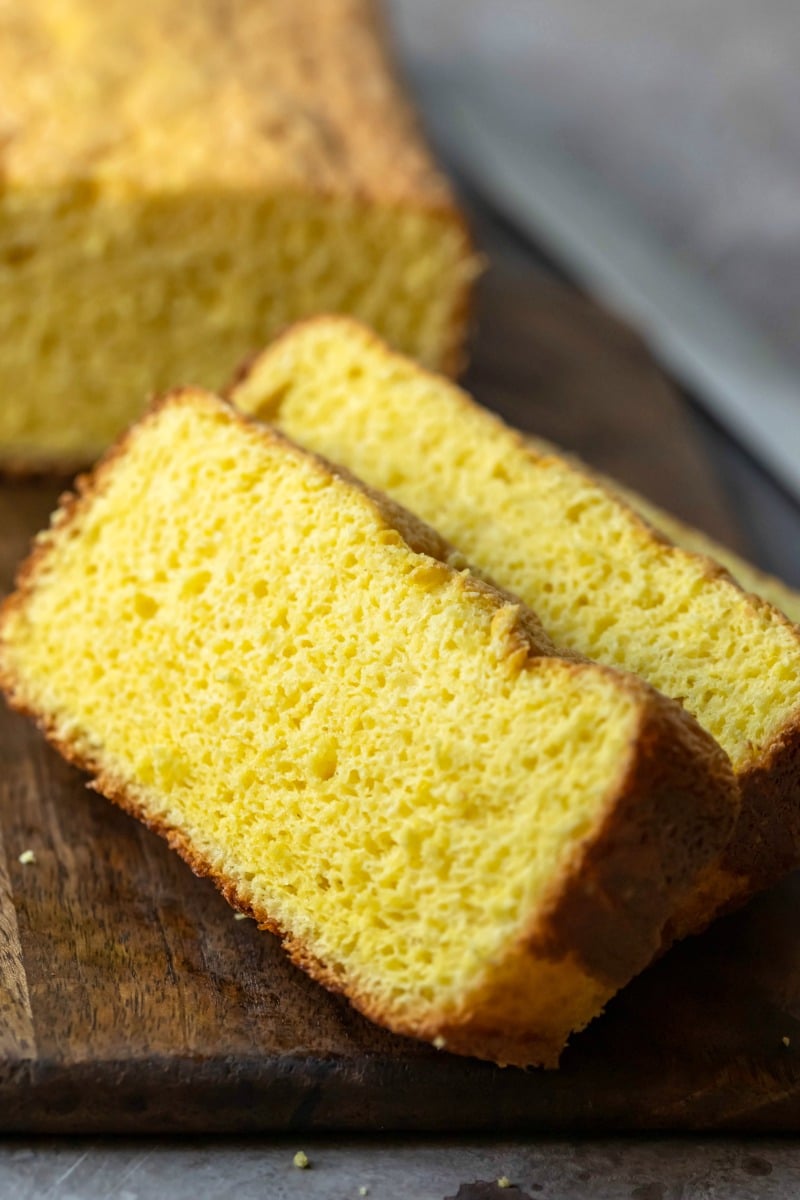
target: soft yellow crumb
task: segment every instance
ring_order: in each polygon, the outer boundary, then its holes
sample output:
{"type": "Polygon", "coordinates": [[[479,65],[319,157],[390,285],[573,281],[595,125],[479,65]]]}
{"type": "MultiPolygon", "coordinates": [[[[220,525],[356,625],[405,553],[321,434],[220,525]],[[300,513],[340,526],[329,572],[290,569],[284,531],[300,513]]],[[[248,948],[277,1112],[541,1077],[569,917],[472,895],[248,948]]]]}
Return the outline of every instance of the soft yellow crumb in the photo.
{"type": "Polygon", "coordinates": [[[293,1163],[296,1168],[301,1169],[305,1169],[310,1166],[310,1162],[304,1151],[301,1150],[296,1152],[293,1158],[293,1163]]]}
{"type": "Polygon", "coordinates": [[[439,1035],[433,1039],[433,1045],[436,1049],[441,1050],[446,1047],[446,1040],[443,1036],[439,1035]]]}
{"type": "Polygon", "coordinates": [[[248,919],[248,914],[241,912],[234,912],[234,920],[240,921],[243,920],[248,919]]]}
{"type": "Polygon", "coordinates": [[[23,865],[30,865],[36,863],[36,857],[33,850],[28,849],[21,853],[18,858],[19,863],[23,865]]]}
{"type": "Polygon", "coordinates": [[[499,1188],[506,1189],[512,1186],[511,1182],[508,1177],[502,1176],[497,1179],[497,1184],[499,1188]]]}
{"type": "Polygon", "coordinates": [[[363,1197],[368,1195],[369,1189],[367,1186],[360,1186],[358,1190],[358,1194],[363,1197]]]}
{"type": "Polygon", "coordinates": [[[787,1047],[790,1045],[790,1038],[787,1036],[783,1036],[782,1039],[782,1044],[787,1047]]]}

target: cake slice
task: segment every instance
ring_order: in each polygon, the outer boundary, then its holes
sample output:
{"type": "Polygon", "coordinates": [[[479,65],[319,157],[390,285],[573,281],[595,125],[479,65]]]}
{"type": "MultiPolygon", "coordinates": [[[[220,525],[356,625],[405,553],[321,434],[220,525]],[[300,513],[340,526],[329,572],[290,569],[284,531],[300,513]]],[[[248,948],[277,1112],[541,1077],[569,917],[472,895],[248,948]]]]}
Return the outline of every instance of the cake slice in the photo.
{"type": "Polygon", "coordinates": [[[568,1033],[585,1025],[613,993],[652,958],[666,917],[723,843],[732,826],[734,781],[726,757],[683,709],[637,680],[600,666],[556,657],[533,614],[467,573],[439,537],[409,515],[207,393],[184,390],[154,409],[62,505],[25,567],[0,619],[0,680],[14,706],[33,715],[60,752],[95,776],[94,786],[166,837],[197,872],[211,874],[230,901],[282,936],[295,962],[388,1028],[501,1062],[554,1065],[568,1033]]]}
{"type": "Polygon", "coordinates": [[[321,318],[291,331],[253,363],[230,394],[240,407],[270,421],[300,443],[348,467],[438,528],[475,566],[534,608],[556,645],[636,673],[664,693],[680,699],[729,754],[740,785],[743,806],[735,833],[723,856],[675,917],[674,930],[681,933],[701,929],[717,912],[738,902],[800,864],[800,632],[768,603],[744,593],[718,564],[671,544],[585,468],[552,452],[542,453],[458,389],[390,351],[368,331],[349,321],[321,318]]]}
{"type": "Polygon", "coordinates": [[[192,0],[141,0],[133,10],[127,0],[21,0],[0,6],[0,448],[0,470],[62,469],[88,463],[142,410],[144,396],[184,381],[220,388],[238,359],[253,352],[287,322],[322,310],[348,312],[370,322],[393,344],[430,365],[450,372],[459,362],[476,259],[449,188],[420,136],[412,110],[393,71],[373,0],[192,0]]]}

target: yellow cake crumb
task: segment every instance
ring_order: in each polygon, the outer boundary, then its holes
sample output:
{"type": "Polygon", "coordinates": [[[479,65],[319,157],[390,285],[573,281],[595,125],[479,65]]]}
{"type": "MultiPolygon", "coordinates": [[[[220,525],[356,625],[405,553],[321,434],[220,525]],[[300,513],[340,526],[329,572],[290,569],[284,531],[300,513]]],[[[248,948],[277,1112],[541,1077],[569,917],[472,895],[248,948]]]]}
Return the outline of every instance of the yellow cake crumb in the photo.
{"type": "Polygon", "coordinates": [[[497,1179],[497,1185],[499,1188],[506,1189],[510,1188],[512,1186],[511,1182],[508,1177],[504,1175],[497,1179]]]}
{"type": "Polygon", "coordinates": [[[782,1044],[787,1048],[790,1044],[790,1039],[788,1036],[784,1036],[783,1038],[782,1036],[782,1044]]]}
{"type": "Polygon", "coordinates": [[[300,1150],[295,1153],[293,1160],[293,1164],[296,1168],[301,1169],[309,1168],[310,1164],[310,1160],[304,1151],[300,1150]]]}
{"type": "Polygon", "coordinates": [[[27,849],[20,854],[18,858],[19,863],[23,865],[28,865],[35,864],[36,858],[34,851],[30,849],[27,849]]]}

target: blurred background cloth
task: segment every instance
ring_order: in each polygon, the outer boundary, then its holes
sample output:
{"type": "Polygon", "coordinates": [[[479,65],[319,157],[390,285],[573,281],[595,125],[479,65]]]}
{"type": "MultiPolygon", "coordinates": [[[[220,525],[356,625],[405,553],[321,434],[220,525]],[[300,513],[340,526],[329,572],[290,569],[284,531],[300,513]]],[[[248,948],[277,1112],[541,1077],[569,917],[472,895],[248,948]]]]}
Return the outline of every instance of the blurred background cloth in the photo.
{"type": "Polygon", "coordinates": [[[444,88],[449,77],[493,79],[531,119],[557,137],[563,147],[589,165],[639,209],[664,238],[698,266],[800,362],[800,0],[386,0],[405,66],[424,85],[428,104],[435,103],[436,80],[444,88]]]}

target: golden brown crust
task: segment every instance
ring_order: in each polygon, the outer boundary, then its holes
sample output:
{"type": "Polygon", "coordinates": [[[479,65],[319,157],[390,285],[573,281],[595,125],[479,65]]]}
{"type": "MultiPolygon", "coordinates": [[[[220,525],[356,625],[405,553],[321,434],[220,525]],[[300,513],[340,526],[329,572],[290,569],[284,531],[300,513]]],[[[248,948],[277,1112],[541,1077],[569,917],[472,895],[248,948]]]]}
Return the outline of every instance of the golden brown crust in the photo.
{"type": "MultiPolygon", "coordinates": [[[[441,372],[456,379],[468,366],[469,335],[474,317],[475,301],[474,280],[462,284],[454,306],[450,326],[442,353],[441,372]]],[[[380,4],[370,0],[371,16],[387,76],[393,80],[399,96],[405,98],[411,93],[394,51],[387,16],[380,4]]],[[[473,258],[476,275],[482,272],[485,264],[483,259],[477,257],[469,224],[450,191],[446,215],[452,227],[461,233],[463,259],[473,258]]],[[[423,127],[416,109],[404,99],[410,127],[423,146],[428,146],[423,127]]]]}
{"type": "MultiPolygon", "coordinates": [[[[423,523],[264,425],[249,420],[225,403],[197,389],[180,389],[155,402],[147,416],[112,448],[91,474],[78,479],[75,492],[65,494],[49,531],[40,536],[17,578],[17,590],[0,610],[0,682],[12,706],[32,717],[48,739],[66,759],[95,776],[92,786],[167,840],[197,874],[209,875],[231,903],[280,936],[294,961],[327,987],[344,993],[360,1011],[397,1032],[433,1040],[443,1038],[450,1049],[510,1063],[555,1065],[569,1029],[588,1021],[609,997],[655,955],[668,916],[727,836],[736,814],[730,798],[736,792],[727,758],[686,712],[636,679],[597,665],[571,661],[567,671],[600,673],[611,678],[638,703],[639,721],[617,779],[610,779],[604,815],[551,885],[548,897],[529,929],[492,973],[492,979],[465,1000],[463,1011],[396,1015],[353,980],[344,978],[238,891],[235,880],[221,876],[192,843],[186,832],[165,822],[143,791],[132,787],[74,734],[65,734],[52,714],[36,710],[25,697],[24,681],[16,679],[4,647],[6,621],[13,610],[26,604],[54,541],[66,535],[99,493],[133,438],[167,405],[201,404],[223,412],[243,427],[359,491],[386,525],[396,530],[410,547],[446,563],[451,551],[447,544],[423,523]],[[575,989],[585,999],[576,1008],[575,989]]],[[[456,576],[497,614],[515,669],[542,669],[539,624],[486,583],[456,576]]]]}
{"type": "Polygon", "coordinates": [[[689,896],[677,910],[666,931],[669,941],[702,930],[717,917],[734,911],[759,892],[771,886],[800,866],[800,800],[797,780],[800,776],[800,729],[797,723],[786,724],[769,746],[768,752],[758,764],[738,774],[741,802],[739,819],[717,863],[708,868],[696,895],[689,896]]]}
{"type": "Polygon", "coordinates": [[[737,809],[726,800],[723,808],[719,799],[730,791],[731,771],[726,754],[714,743],[711,751],[708,737],[684,711],[663,701],[643,709],[639,734],[631,750],[628,768],[595,839],[575,858],[568,886],[561,888],[535,938],[542,946],[571,946],[576,956],[594,975],[618,989],[633,960],[646,966],[661,943],[658,933],[682,897],[688,879],[695,880],[710,858],[714,846],[721,846],[734,826],[737,809]],[[696,763],[704,759],[708,775],[698,777],[696,763]],[[695,809],[686,800],[692,794],[698,802],[695,809]],[[686,858],[695,855],[687,873],[686,858]],[[720,837],[720,823],[727,833],[720,837]]]}
{"type": "Polygon", "coordinates": [[[377,5],[369,0],[229,0],[223,5],[207,0],[176,9],[170,0],[147,0],[132,25],[126,0],[65,0],[56,17],[48,0],[32,0],[0,13],[0,72],[4,80],[3,111],[0,117],[0,165],[7,188],[85,187],[96,177],[115,186],[129,185],[158,192],[188,185],[205,188],[308,185],[325,193],[363,197],[381,204],[409,202],[430,211],[450,211],[453,197],[421,137],[417,119],[398,79],[377,5]]]}

